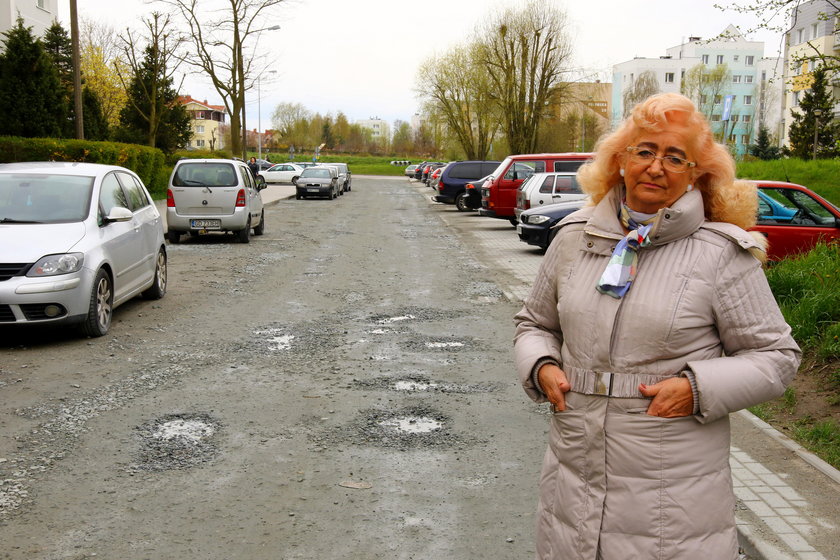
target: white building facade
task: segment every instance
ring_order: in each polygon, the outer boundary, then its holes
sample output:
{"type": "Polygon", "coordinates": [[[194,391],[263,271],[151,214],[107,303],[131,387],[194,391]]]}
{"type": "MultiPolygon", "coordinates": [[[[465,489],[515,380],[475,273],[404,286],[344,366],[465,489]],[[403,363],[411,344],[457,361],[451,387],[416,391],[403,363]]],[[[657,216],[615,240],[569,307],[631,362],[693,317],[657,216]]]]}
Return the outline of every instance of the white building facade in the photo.
{"type": "Polygon", "coordinates": [[[729,72],[727,79],[711,98],[698,94],[700,98],[694,100],[712,123],[713,131],[730,144],[738,156],[745,154],[750,143],[754,142],[760,124],[767,126],[770,132],[778,135],[781,113],[778,102],[770,103],[774,90],[776,100],[780,95],[780,88],[781,66],[776,58],[763,58],[764,42],[749,41],[733,26],[729,26],[718,38],[703,41],[701,37],[690,37],[688,42],[666,49],[666,54],[657,58],[637,58],[613,66],[612,121],[614,127],[624,116],[623,93],[631,87],[643,72],[649,71],[655,74],[660,92],[681,92],[688,73],[701,63],[709,70],[725,64],[729,72]]]}
{"type": "Polygon", "coordinates": [[[368,119],[356,121],[356,124],[366,129],[371,131],[372,139],[378,144],[389,144],[391,137],[389,124],[384,120],[377,117],[372,117],[368,119]]]}
{"type": "Polygon", "coordinates": [[[45,32],[58,18],[58,0],[0,0],[0,32],[5,32],[15,26],[19,16],[23,18],[25,27],[32,27],[32,34],[41,39],[45,32]]]}

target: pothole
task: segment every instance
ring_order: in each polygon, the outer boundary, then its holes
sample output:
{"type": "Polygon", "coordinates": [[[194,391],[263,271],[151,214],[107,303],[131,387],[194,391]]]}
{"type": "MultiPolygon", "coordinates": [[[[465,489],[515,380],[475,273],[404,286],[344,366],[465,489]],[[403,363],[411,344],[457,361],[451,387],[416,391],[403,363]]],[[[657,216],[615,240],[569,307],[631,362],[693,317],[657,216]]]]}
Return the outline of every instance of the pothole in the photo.
{"type": "Polygon", "coordinates": [[[138,427],[137,432],[140,444],[136,460],[128,470],[157,472],[171,470],[185,470],[209,462],[219,453],[215,439],[221,427],[220,423],[204,413],[194,414],[171,414],[152,420],[138,427]]]}
{"type": "Polygon", "coordinates": [[[405,450],[425,448],[451,447],[468,443],[466,438],[454,433],[452,429],[452,421],[448,416],[425,405],[421,405],[397,410],[387,410],[375,409],[361,411],[358,419],[350,425],[340,430],[332,430],[314,436],[315,441],[325,447],[338,440],[344,443],[353,443],[405,450]]]}
{"type": "Polygon", "coordinates": [[[434,351],[451,352],[458,352],[471,347],[475,348],[478,345],[471,341],[463,338],[445,337],[426,337],[420,336],[406,342],[405,346],[412,350],[422,352],[434,351]]]}
{"type": "Polygon", "coordinates": [[[446,382],[432,379],[423,375],[413,374],[396,378],[392,377],[379,377],[372,379],[356,380],[352,383],[354,388],[364,390],[378,390],[395,391],[405,393],[434,393],[457,394],[474,394],[491,392],[499,390],[500,385],[492,383],[469,384],[446,382]]]}
{"type": "Polygon", "coordinates": [[[485,303],[498,302],[506,299],[501,289],[494,282],[472,282],[466,287],[465,291],[468,297],[485,303]]]}
{"type": "Polygon", "coordinates": [[[461,311],[449,309],[445,310],[441,309],[427,308],[410,306],[404,308],[395,310],[389,313],[384,313],[373,315],[368,318],[368,322],[378,325],[385,325],[403,323],[415,321],[431,321],[452,319],[464,315],[461,311]]]}
{"type": "Polygon", "coordinates": [[[279,328],[270,328],[268,329],[258,330],[254,331],[254,334],[262,339],[271,351],[282,351],[290,349],[295,336],[287,333],[279,328]]]}

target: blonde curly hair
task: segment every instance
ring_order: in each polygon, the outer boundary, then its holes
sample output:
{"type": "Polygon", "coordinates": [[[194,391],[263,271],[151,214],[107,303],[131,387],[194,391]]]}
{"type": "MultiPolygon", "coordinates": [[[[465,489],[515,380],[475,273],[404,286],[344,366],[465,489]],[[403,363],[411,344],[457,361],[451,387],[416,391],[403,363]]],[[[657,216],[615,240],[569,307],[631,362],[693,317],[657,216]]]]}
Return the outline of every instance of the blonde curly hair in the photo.
{"type": "Polygon", "coordinates": [[[627,146],[631,145],[642,132],[661,132],[667,125],[676,124],[689,130],[688,139],[690,149],[696,162],[694,187],[702,193],[706,218],[710,221],[731,223],[745,230],[755,225],[758,203],[757,186],[752,182],[735,180],[735,162],[726,147],[715,142],[711,129],[704,115],[698,111],[692,101],[683,95],[672,93],[662,93],[651,96],[634,107],[630,116],[622,122],[615,131],[604,136],[597,143],[594,159],[582,166],[578,172],[578,182],[591,199],[593,204],[597,204],[609,191],[623,181],[618,171],[627,146]]]}

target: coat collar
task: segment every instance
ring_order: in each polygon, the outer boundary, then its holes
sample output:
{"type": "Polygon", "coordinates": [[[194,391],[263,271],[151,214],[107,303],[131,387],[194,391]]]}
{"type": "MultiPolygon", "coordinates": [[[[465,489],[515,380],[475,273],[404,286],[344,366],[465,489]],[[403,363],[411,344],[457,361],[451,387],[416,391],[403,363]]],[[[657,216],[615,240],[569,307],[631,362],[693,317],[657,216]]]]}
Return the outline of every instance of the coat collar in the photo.
{"type": "MultiPolygon", "coordinates": [[[[655,219],[650,238],[653,245],[662,245],[689,236],[702,226],[705,221],[702,195],[697,189],[686,193],[675,202],[672,206],[660,209],[655,219]]],[[[596,205],[584,229],[587,234],[614,239],[624,237],[625,233],[618,217],[619,209],[623,193],[623,185],[617,185],[596,205]]]]}

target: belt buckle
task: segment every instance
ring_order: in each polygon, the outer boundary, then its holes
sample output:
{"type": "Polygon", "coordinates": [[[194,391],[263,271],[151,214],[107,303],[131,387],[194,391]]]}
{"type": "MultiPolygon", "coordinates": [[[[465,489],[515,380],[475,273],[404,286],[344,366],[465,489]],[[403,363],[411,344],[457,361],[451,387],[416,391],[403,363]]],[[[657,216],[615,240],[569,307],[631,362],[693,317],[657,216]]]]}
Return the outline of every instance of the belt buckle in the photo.
{"type": "Polygon", "coordinates": [[[594,372],[595,376],[593,391],[593,394],[605,396],[610,396],[612,391],[613,374],[609,372],[594,372]]]}

